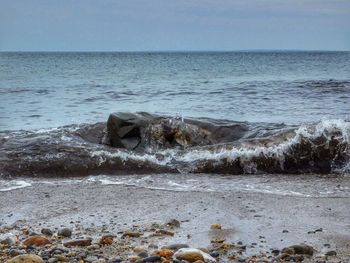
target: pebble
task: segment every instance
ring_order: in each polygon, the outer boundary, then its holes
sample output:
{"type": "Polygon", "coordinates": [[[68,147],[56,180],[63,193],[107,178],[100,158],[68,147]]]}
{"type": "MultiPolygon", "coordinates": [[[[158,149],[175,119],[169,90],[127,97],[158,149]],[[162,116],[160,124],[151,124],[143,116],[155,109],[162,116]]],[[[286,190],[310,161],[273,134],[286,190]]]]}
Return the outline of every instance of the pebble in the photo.
{"type": "Polygon", "coordinates": [[[169,259],[173,256],[174,253],[173,250],[162,248],[164,249],[161,249],[157,251],[153,252],[155,253],[153,254],[164,258],[169,259]]]}
{"type": "Polygon", "coordinates": [[[152,256],[144,258],[143,257],[142,262],[146,263],[144,262],[156,262],[161,261],[161,257],[159,256],[152,256]]]}
{"type": "Polygon", "coordinates": [[[222,226],[219,224],[212,224],[211,227],[211,229],[215,229],[218,230],[222,229],[222,226]]]}
{"type": "Polygon", "coordinates": [[[25,254],[25,251],[23,250],[15,249],[11,249],[9,252],[9,254],[13,257],[17,256],[18,255],[25,254]]]}
{"type": "Polygon", "coordinates": [[[47,236],[52,236],[53,234],[53,232],[48,228],[43,228],[42,230],[41,228],[41,233],[47,236]]]}
{"type": "Polygon", "coordinates": [[[133,251],[136,253],[140,253],[145,251],[145,248],[142,246],[138,246],[134,247],[133,251]]]}
{"type": "Polygon", "coordinates": [[[44,260],[39,256],[31,254],[26,254],[22,255],[19,255],[7,261],[7,263],[44,263],[44,260]]]}
{"type": "Polygon", "coordinates": [[[4,244],[10,246],[14,245],[16,243],[17,239],[15,235],[11,233],[7,233],[5,234],[1,234],[0,237],[0,244],[4,244]]]}
{"type": "Polygon", "coordinates": [[[147,252],[143,251],[144,252],[141,252],[137,255],[141,258],[147,258],[149,256],[147,252]]]}
{"type": "Polygon", "coordinates": [[[122,237],[140,237],[142,234],[138,232],[127,231],[123,233],[122,237]]]}
{"type": "Polygon", "coordinates": [[[102,236],[101,240],[100,238],[99,244],[104,245],[111,245],[113,242],[113,237],[110,235],[105,235],[107,236],[102,236]]]}
{"type": "Polygon", "coordinates": [[[182,248],[188,248],[190,247],[186,244],[172,244],[170,245],[162,247],[168,249],[175,251],[176,251],[182,248]]]}
{"type": "Polygon", "coordinates": [[[176,227],[180,227],[180,222],[178,220],[174,219],[170,220],[170,221],[166,223],[166,225],[176,227]]]}
{"type": "Polygon", "coordinates": [[[87,246],[87,249],[90,250],[96,250],[100,249],[100,245],[96,244],[94,244],[87,246]]]}
{"type": "Polygon", "coordinates": [[[214,251],[210,253],[211,256],[215,258],[219,257],[220,255],[221,254],[217,251],[214,251]]]}
{"type": "Polygon", "coordinates": [[[90,246],[92,241],[92,239],[76,239],[78,240],[73,240],[65,242],[64,245],[64,246],[68,247],[75,246],[90,246]]]}
{"type": "Polygon", "coordinates": [[[86,258],[85,261],[88,262],[93,262],[98,260],[98,257],[94,256],[90,256],[86,258]]]}
{"type": "Polygon", "coordinates": [[[329,256],[336,256],[337,254],[337,252],[335,251],[329,251],[324,255],[329,256]]]}
{"type": "Polygon", "coordinates": [[[216,263],[216,261],[213,257],[206,253],[198,249],[192,248],[181,248],[175,253],[173,257],[176,259],[181,260],[185,260],[189,262],[194,262],[200,260],[206,263],[216,263]]]}
{"type": "Polygon", "coordinates": [[[68,228],[62,228],[58,230],[58,236],[67,237],[71,237],[72,235],[72,230],[68,228]]]}
{"type": "Polygon", "coordinates": [[[28,246],[32,246],[34,245],[39,246],[43,246],[49,244],[51,244],[51,241],[45,237],[43,236],[35,235],[37,236],[32,236],[23,241],[23,245],[28,246]]]}
{"type": "Polygon", "coordinates": [[[314,252],[314,251],[313,247],[310,246],[305,244],[301,244],[299,245],[295,245],[282,249],[282,253],[288,254],[290,255],[299,254],[303,254],[312,256],[314,252]]]}

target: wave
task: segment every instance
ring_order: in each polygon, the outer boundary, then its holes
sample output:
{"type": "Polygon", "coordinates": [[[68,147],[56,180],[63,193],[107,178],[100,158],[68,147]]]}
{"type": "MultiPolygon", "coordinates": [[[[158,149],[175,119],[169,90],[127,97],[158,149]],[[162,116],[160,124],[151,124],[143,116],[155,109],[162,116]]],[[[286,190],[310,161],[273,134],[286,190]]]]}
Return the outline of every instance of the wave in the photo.
{"type": "Polygon", "coordinates": [[[58,176],[81,176],[101,174],[192,173],[233,174],[245,174],[274,173],[284,174],[325,173],[343,173],[349,171],[350,150],[349,146],[350,136],[350,122],[343,120],[323,120],[319,122],[297,126],[289,126],[284,124],[236,122],[224,120],[174,118],[143,113],[118,113],[110,115],[107,123],[72,125],[46,130],[0,132],[0,177],[5,178],[23,176],[58,176]]]}

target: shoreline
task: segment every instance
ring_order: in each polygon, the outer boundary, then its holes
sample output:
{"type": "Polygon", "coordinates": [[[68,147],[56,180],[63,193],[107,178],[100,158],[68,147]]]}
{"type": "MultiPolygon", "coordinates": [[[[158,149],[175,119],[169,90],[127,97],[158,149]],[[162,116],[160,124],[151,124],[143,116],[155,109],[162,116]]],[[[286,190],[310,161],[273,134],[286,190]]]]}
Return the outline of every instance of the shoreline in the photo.
{"type": "MultiPolygon", "coordinates": [[[[129,229],[136,225],[141,226],[147,226],[153,223],[164,223],[174,218],[181,222],[181,226],[173,237],[160,241],[161,246],[166,242],[188,244],[192,247],[207,247],[215,236],[210,228],[213,223],[222,225],[220,236],[228,242],[241,242],[248,245],[245,254],[248,256],[275,248],[280,250],[285,247],[302,243],[310,245],[317,251],[315,255],[323,255],[329,251],[337,251],[337,260],[350,260],[350,224],[349,197],[334,198],[330,197],[315,198],[311,197],[285,196],[262,193],[253,193],[237,191],[231,192],[181,192],[141,188],[133,186],[117,185],[103,185],[95,183],[86,185],[82,184],[60,185],[34,184],[34,186],[0,193],[0,228],[22,220],[34,230],[40,233],[40,229],[46,227],[54,230],[64,226],[73,227],[76,223],[85,228],[107,229],[112,233],[129,229]]],[[[91,236],[96,239],[101,233],[92,230],[91,236]]]]}

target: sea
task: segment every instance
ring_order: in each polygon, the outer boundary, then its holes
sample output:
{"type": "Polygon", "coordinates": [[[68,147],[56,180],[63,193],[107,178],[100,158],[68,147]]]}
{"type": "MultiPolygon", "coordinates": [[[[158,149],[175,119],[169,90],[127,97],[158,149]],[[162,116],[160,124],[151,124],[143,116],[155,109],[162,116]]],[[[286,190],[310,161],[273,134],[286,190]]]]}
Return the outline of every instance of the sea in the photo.
{"type": "Polygon", "coordinates": [[[0,191],[19,191],[24,187],[31,187],[35,184],[56,184],[73,183],[129,185],[174,191],[252,191],[273,194],[324,197],[350,196],[350,52],[311,51],[241,51],[237,52],[0,52],[0,191]],[[192,147],[148,148],[141,152],[128,149],[119,149],[86,140],[81,131],[89,134],[104,126],[110,114],[117,112],[145,112],[180,122],[187,119],[210,123],[217,127],[239,127],[241,133],[222,142],[192,147]]]}

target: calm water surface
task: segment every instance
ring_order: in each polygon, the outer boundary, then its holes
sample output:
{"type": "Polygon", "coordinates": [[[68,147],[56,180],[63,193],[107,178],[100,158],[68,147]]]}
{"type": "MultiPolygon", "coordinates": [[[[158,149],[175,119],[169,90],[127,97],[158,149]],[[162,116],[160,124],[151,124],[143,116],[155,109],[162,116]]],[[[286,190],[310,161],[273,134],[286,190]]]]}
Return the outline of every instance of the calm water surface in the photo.
{"type": "Polygon", "coordinates": [[[282,122],[291,124],[317,121],[326,118],[349,119],[350,107],[350,52],[247,52],[207,53],[195,52],[193,53],[0,53],[0,130],[34,129],[89,122],[105,121],[109,113],[117,111],[143,111],[173,115],[181,114],[187,117],[206,117],[255,122],[282,122]]]}

